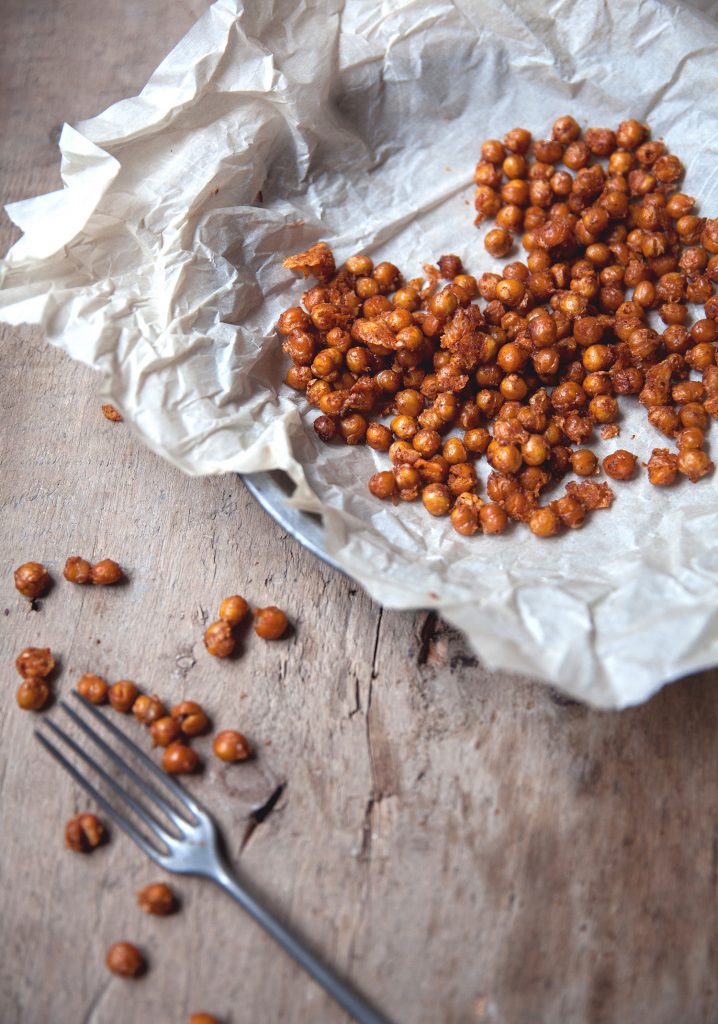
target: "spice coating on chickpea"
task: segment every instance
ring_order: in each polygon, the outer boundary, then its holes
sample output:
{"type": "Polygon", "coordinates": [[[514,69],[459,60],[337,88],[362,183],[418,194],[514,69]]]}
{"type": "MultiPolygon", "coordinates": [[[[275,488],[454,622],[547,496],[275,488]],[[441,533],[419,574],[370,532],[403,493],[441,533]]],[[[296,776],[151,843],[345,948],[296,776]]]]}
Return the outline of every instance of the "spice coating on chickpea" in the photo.
{"type": "Polygon", "coordinates": [[[275,606],[267,606],[269,607],[257,609],[255,613],[254,626],[254,630],[257,635],[263,639],[270,641],[279,640],[285,633],[288,627],[288,620],[286,615],[282,610],[275,606]]]}
{"type": "Polygon", "coordinates": [[[14,579],[15,587],[21,595],[31,600],[41,597],[48,589],[51,583],[51,578],[46,568],[40,563],[31,561],[23,564],[14,570],[14,579]]]}
{"type": "Polygon", "coordinates": [[[78,681],[76,685],[76,692],[91,703],[97,705],[103,704],[107,701],[109,687],[106,681],[101,677],[92,673],[85,673],[78,681]]]}
{"type": "Polygon", "coordinates": [[[79,556],[71,556],[67,558],[63,572],[63,575],[66,580],[74,584],[83,585],[89,584],[92,580],[92,566],[90,562],[79,556]]]}
{"type": "Polygon", "coordinates": [[[224,658],[232,654],[235,648],[236,643],[234,635],[232,631],[232,626],[226,621],[221,619],[209,625],[204,634],[204,644],[209,654],[215,657],[224,658]]]}
{"type": "Polygon", "coordinates": [[[172,889],[165,883],[151,883],[137,892],[137,903],[145,913],[158,916],[166,916],[174,912],[178,906],[178,902],[172,889]]]}
{"type": "Polygon", "coordinates": [[[210,724],[209,719],[201,705],[193,701],[185,700],[171,709],[171,716],[178,721],[182,732],[185,736],[192,737],[200,735],[208,729],[210,724]]]}
{"type": "Polygon", "coordinates": [[[123,422],[123,415],[112,404],[106,403],[101,406],[102,415],[109,421],[114,422],[123,422]]]}
{"type": "Polygon", "coordinates": [[[128,978],[138,977],[144,971],[146,966],[145,961],[140,951],[133,944],[126,942],[119,942],[113,944],[109,949],[106,956],[106,966],[114,974],[128,978]]]}
{"type": "Polygon", "coordinates": [[[604,470],[608,476],[615,480],[625,481],[631,479],[634,475],[636,470],[637,460],[636,456],[624,449],[619,449],[604,458],[602,464],[604,470]]]}
{"type": "Polygon", "coordinates": [[[161,762],[163,770],[169,774],[191,774],[196,770],[199,764],[199,757],[195,751],[180,741],[176,740],[164,748],[161,762]]]}
{"type": "Polygon", "coordinates": [[[99,562],[94,564],[91,569],[91,582],[96,585],[112,585],[123,579],[124,574],[122,569],[117,562],[111,559],[104,559],[99,562]]]}
{"type": "Polygon", "coordinates": [[[38,711],[43,709],[48,703],[50,696],[50,687],[43,679],[36,677],[30,677],[22,682],[16,692],[16,700],[19,707],[24,710],[38,711]]]}
{"type": "Polygon", "coordinates": [[[227,622],[232,626],[236,626],[245,618],[249,611],[249,606],[246,600],[240,595],[233,595],[224,599],[221,603],[219,609],[219,619],[227,622]]]}
{"type": "Polygon", "coordinates": [[[90,853],[106,840],[106,831],[102,823],[93,813],[81,813],[69,820],[65,827],[65,846],[75,852],[90,853]]]}
{"type": "Polygon", "coordinates": [[[36,648],[32,647],[24,649],[17,657],[15,664],[18,672],[24,678],[37,678],[44,679],[50,675],[55,668],[56,662],[49,648],[36,648]]]}
{"type": "Polygon", "coordinates": [[[229,763],[233,763],[249,759],[253,753],[253,748],[244,735],[236,730],[229,730],[220,731],[215,737],[213,743],[213,752],[219,759],[229,763]]]}

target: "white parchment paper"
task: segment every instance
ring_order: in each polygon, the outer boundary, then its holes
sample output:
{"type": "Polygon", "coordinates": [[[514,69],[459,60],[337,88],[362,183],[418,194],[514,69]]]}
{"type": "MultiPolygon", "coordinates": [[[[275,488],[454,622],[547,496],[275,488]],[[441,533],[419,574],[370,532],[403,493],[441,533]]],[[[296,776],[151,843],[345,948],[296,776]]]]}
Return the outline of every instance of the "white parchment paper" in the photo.
{"type": "MultiPolygon", "coordinates": [[[[668,680],[718,662],[718,515],[715,478],[658,493],[645,478],[616,488],[614,509],[594,514],[585,528],[542,543],[521,529],[499,537],[460,538],[446,520],[432,520],[419,504],[394,508],[370,498],[365,479],[387,459],[368,450],[320,445],[296,395],[280,387],[286,364],[273,327],[280,309],[297,301],[302,287],[281,265],[282,258],[324,238],[342,260],[357,250],[398,263],[409,277],[444,252],[458,252],[471,273],[495,268],[472,224],[472,172],[482,140],[521,124],[542,138],[560,113],[573,113],[585,125],[614,126],[625,117],[645,118],[689,167],[684,189],[699,198],[704,215],[718,211],[718,109],[714,88],[718,27],[711,5],[627,0],[528,0],[519,5],[499,0],[347,0],[268,0],[241,6],[239,0],[217,0],[156,71],[142,93],[61,134],[63,190],[11,205],[8,212],[24,233],[0,267],[0,318],[42,324],[49,341],[103,372],[105,392],[151,448],[191,474],[285,469],[298,485],[296,502],[324,516],[328,551],[375,597],[391,608],[433,607],[465,632],[484,663],[550,681],[578,699],[612,708],[640,702],[668,680]]],[[[653,446],[665,444],[638,409],[623,420],[620,441],[598,445],[601,452],[625,445],[647,460],[653,446]]]]}

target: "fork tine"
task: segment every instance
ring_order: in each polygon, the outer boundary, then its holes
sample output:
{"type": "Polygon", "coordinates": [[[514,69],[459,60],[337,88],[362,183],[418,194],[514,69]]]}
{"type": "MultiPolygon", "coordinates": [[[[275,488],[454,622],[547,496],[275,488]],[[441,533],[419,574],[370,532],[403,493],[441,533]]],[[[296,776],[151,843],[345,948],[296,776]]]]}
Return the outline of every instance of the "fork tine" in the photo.
{"type": "Polygon", "coordinates": [[[45,724],[87,764],[98,773],[105,783],[109,785],[113,790],[141,819],[158,839],[170,849],[170,844],[174,839],[157,819],[129,793],[125,791],[119,783],[66,733],[52,721],[48,719],[45,724]]]}
{"type": "MultiPolygon", "coordinates": [[[[80,694],[73,690],[71,695],[81,703],[83,707],[137,758],[155,777],[159,781],[173,793],[198,820],[205,813],[197,802],[173,779],[169,776],[112,722],[80,694]]],[[[60,704],[71,714],[71,710],[63,700],[60,704]]],[[[98,743],[103,743],[99,738],[92,734],[98,743]]],[[[178,813],[171,807],[171,814],[178,813]]]]}
{"type": "Polygon", "coordinates": [[[39,742],[47,749],[51,756],[59,762],[79,785],[101,806],[116,825],[122,829],[152,860],[164,866],[165,858],[160,853],[136,828],[133,823],[117,811],[115,807],[90,783],[81,774],[52,742],[36,728],[35,735],[39,742]]]}
{"type": "Polygon", "coordinates": [[[184,824],[189,824],[185,816],[176,810],[156,789],[144,779],[125,761],[64,701],[60,701],[60,707],[85,733],[120,769],[128,774],[145,794],[153,800],[163,813],[176,824],[178,817],[184,824]]]}

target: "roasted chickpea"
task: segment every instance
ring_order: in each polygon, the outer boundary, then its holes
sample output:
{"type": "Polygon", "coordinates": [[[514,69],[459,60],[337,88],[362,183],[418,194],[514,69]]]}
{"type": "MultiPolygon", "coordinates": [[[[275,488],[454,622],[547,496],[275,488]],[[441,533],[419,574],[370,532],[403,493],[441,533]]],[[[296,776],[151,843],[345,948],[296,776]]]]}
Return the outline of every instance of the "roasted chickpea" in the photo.
{"type": "Polygon", "coordinates": [[[14,570],[14,578],[15,586],[21,595],[31,600],[41,597],[48,589],[51,584],[51,578],[44,565],[38,562],[26,562],[14,570]]]}
{"type": "Polygon", "coordinates": [[[229,763],[235,763],[249,759],[253,753],[252,747],[243,734],[235,730],[224,730],[217,734],[213,742],[213,752],[220,759],[229,763]]]}
{"type": "Polygon", "coordinates": [[[488,534],[500,534],[504,532],[508,524],[508,518],[503,508],[497,504],[490,503],[482,506],[479,513],[479,520],[483,533],[488,534]]]}
{"type": "Polygon", "coordinates": [[[164,705],[156,695],[151,696],[142,694],[135,701],[132,707],[132,711],[137,721],[144,725],[149,726],[153,723],[167,714],[167,711],[164,705]]]}
{"type": "Polygon", "coordinates": [[[503,258],[508,254],[511,249],[513,242],[511,234],[502,227],[492,229],[488,232],[484,240],[484,245],[488,253],[495,258],[503,258]]]}
{"type": "Polygon", "coordinates": [[[522,128],[516,128],[507,132],[503,140],[505,148],[511,152],[525,154],[531,145],[532,137],[530,132],[522,128]]]}
{"type": "Polygon", "coordinates": [[[70,556],[66,561],[63,573],[64,578],[70,582],[75,584],[82,585],[89,584],[92,580],[92,566],[87,560],[79,556],[70,556]]]}
{"type": "Polygon", "coordinates": [[[16,692],[16,700],[19,707],[24,710],[29,710],[38,711],[45,707],[49,700],[50,696],[50,687],[44,679],[37,677],[29,677],[22,682],[16,692]]]}
{"type": "Polygon", "coordinates": [[[65,846],[75,852],[90,853],[106,840],[106,831],[102,823],[93,813],[80,813],[68,821],[65,827],[65,846]]]}
{"type": "Polygon", "coordinates": [[[669,486],[674,482],[678,472],[677,461],[677,455],[670,453],[668,449],[662,449],[654,449],[650,458],[646,465],[648,472],[649,482],[655,486],[669,486]]]}
{"type": "Polygon", "coordinates": [[[342,417],[339,421],[338,428],[340,434],[347,445],[355,445],[363,443],[366,437],[367,425],[366,419],[360,413],[352,413],[342,417]]]}
{"type": "Polygon", "coordinates": [[[479,222],[484,219],[495,217],[502,205],[502,197],[491,186],[481,184],[477,186],[474,197],[474,206],[477,212],[477,216],[476,221],[479,222]]]}
{"type": "Polygon", "coordinates": [[[91,571],[91,582],[96,585],[112,585],[122,580],[124,574],[122,569],[117,562],[111,559],[104,559],[92,566],[91,571]]]}
{"type": "Polygon", "coordinates": [[[562,144],[566,145],[578,139],[580,135],[580,127],[574,118],[569,115],[565,115],[558,118],[554,123],[552,129],[552,138],[562,144]]]}
{"type": "Polygon", "coordinates": [[[553,505],[554,510],[558,516],[562,524],[571,529],[575,529],[579,528],[583,525],[586,515],[586,511],[580,501],[570,496],[566,495],[557,500],[553,505]]]}
{"type": "Polygon", "coordinates": [[[378,423],[373,422],[367,425],[366,441],[367,445],[373,449],[379,451],[388,451],[392,441],[392,433],[388,428],[378,423]]]}
{"type": "Polygon", "coordinates": [[[588,410],[591,417],[599,424],[614,423],[618,417],[618,404],[615,398],[610,395],[607,394],[594,396],[589,403],[588,410]]]}
{"type": "Polygon", "coordinates": [[[268,606],[268,607],[257,609],[255,613],[254,628],[255,633],[263,639],[272,641],[280,639],[285,633],[289,624],[286,614],[276,606],[268,606]]]}
{"type": "Polygon", "coordinates": [[[679,472],[684,475],[693,483],[712,472],[715,467],[708,455],[703,451],[699,449],[687,449],[685,448],[679,451],[677,462],[677,467],[679,472]]]}
{"type": "Polygon", "coordinates": [[[368,488],[372,495],[382,500],[387,500],[393,497],[396,493],[397,489],[397,485],[394,474],[389,471],[376,472],[371,476],[368,482],[368,488]]]}
{"type": "Polygon", "coordinates": [[[502,473],[514,473],[518,472],[522,464],[522,455],[518,448],[513,444],[501,444],[496,442],[492,442],[487,449],[487,458],[493,468],[502,473]]]}
{"type": "Polygon", "coordinates": [[[367,256],[363,254],[357,254],[348,258],[345,265],[347,270],[351,273],[363,277],[368,277],[373,271],[373,261],[367,256]]]}
{"type": "Polygon", "coordinates": [[[530,517],[529,522],[529,527],[534,535],[543,538],[555,536],[559,531],[561,525],[561,521],[557,513],[551,507],[546,507],[535,510],[530,517]]]}
{"type": "Polygon", "coordinates": [[[422,489],[421,495],[424,506],[431,515],[436,516],[442,516],[449,513],[451,506],[451,493],[446,485],[439,483],[433,483],[426,486],[422,489]]]}
{"type": "Polygon", "coordinates": [[[163,770],[170,774],[191,774],[198,768],[199,758],[195,751],[177,739],[165,747],[161,761],[163,770]]]}
{"type": "Polygon", "coordinates": [[[103,704],[107,701],[109,688],[107,682],[100,676],[90,673],[85,673],[78,681],[76,685],[76,691],[84,698],[91,703],[97,705],[103,704]]]}
{"type": "Polygon", "coordinates": [[[139,695],[139,691],[135,683],[129,680],[122,680],[114,683],[109,687],[107,695],[110,704],[114,710],[123,713],[130,713],[139,695]]]}
{"type": "Polygon", "coordinates": [[[135,946],[127,942],[119,942],[112,945],[108,951],[106,958],[106,966],[111,972],[120,976],[129,978],[137,976],[144,972],[146,966],[143,956],[135,946]]]}
{"type": "Polygon", "coordinates": [[[154,746],[168,747],[172,743],[180,737],[181,730],[180,723],[170,716],[165,716],[152,723],[149,727],[149,732],[152,737],[154,746]]]}
{"type": "Polygon", "coordinates": [[[24,649],[17,657],[15,664],[18,672],[24,678],[38,678],[43,679],[49,676],[55,668],[56,663],[49,648],[39,648],[32,647],[24,649]]]}
{"type": "Polygon", "coordinates": [[[487,429],[478,427],[467,430],[463,439],[464,445],[467,450],[473,454],[480,455],[485,452],[492,438],[487,429]]]}
{"type": "Polygon", "coordinates": [[[594,452],[588,449],[579,449],[571,453],[571,464],[573,472],[577,475],[582,477],[591,476],[597,472],[598,464],[598,459],[594,452]]]}
{"type": "Polygon", "coordinates": [[[463,536],[471,536],[477,532],[479,528],[479,509],[469,504],[461,503],[457,503],[451,512],[450,517],[451,524],[458,533],[463,536]]]}
{"type": "Polygon", "coordinates": [[[637,461],[636,456],[629,452],[623,449],[619,449],[605,457],[602,462],[603,468],[607,475],[616,480],[627,480],[632,478],[635,473],[637,461]]]}
{"type": "Polygon", "coordinates": [[[702,447],[704,442],[704,431],[698,427],[686,427],[677,432],[676,438],[676,444],[679,449],[697,449],[702,447]]]}
{"type": "Polygon", "coordinates": [[[219,619],[229,623],[232,626],[237,626],[245,618],[249,611],[249,606],[246,600],[240,595],[232,595],[222,600],[219,609],[219,619]]]}
{"type": "Polygon", "coordinates": [[[158,916],[166,916],[174,912],[178,905],[176,897],[172,889],[165,883],[151,883],[137,892],[137,903],[145,913],[158,916]]]}
{"type": "Polygon", "coordinates": [[[232,631],[232,626],[227,622],[221,619],[209,625],[205,632],[204,639],[205,646],[209,654],[215,657],[224,658],[230,656],[234,650],[236,641],[232,631]]]}

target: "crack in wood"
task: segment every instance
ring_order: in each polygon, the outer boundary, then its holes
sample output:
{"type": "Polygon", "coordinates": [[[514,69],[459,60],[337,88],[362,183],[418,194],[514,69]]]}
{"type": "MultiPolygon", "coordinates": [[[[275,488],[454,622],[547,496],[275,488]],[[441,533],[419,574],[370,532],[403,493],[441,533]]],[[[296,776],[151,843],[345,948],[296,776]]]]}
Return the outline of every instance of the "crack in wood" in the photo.
{"type": "Polygon", "coordinates": [[[275,808],[286,788],[286,783],[282,781],[274,790],[266,801],[261,805],[252,810],[240,846],[240,853],[243,852],[253,834],[258,826],[263,823],[275,808]]]}

